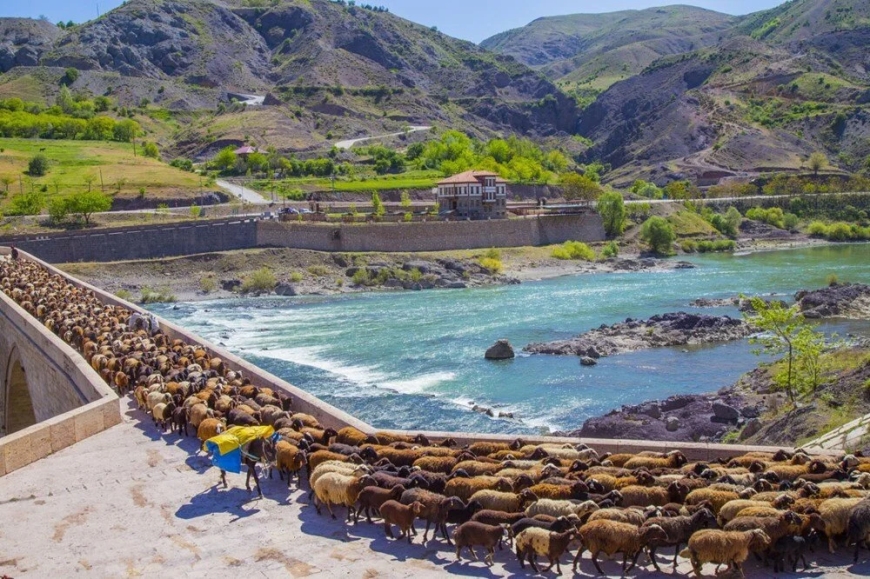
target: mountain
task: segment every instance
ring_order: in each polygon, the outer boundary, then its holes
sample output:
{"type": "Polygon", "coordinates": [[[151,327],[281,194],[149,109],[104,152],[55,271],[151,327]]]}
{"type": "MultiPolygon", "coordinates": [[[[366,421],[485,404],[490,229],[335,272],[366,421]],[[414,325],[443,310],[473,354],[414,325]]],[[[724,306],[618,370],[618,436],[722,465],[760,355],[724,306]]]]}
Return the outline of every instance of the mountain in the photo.
{"type": "Polygon", "coordinates": [[[483,46],[514,56],[539,69],[585,107],[577,131],[593,143],[580,160],[608,162],[614,169],[607,179],[623,185],[638,177],[664,182],[682,177],[737,176],[747,178],[766,171],[802,169],[812,151],[826,151],[834,169],[862,170],[870,155],[870,116],[865,108],[870,98],[870,0],[793,0],[773,9],[736,18],[684,6],[621,13],[544,18],[486,40],[483,46]]]}
{"type": "MultiPolygon", "coordinates": [[[[262,146],[273,145],[281,149],[324,149],[335,136],[347,137],[396,131],[409,124],[432,124],[462,128],[475,135],[518,133],[541,137],[575,132],[579,110],[574,102],[540,74],[509,56],[499,55],[380,10],[324,0],[301,0],[254,3],[249,1],[167,0],[132,0],[101,17],[68,30],[46,29],[39,39],[45,49],[38,52],[37,58],[0,67],[0,96],[11,93],[3,85],[39,83],[48,102],[58,89],[57,80],[67,66],[81,71],[73,90],[112,95],[124,107],[139,104],[144,99],[159,107],[193,114],[192,121],[177,127],[171,138],[187,154],[198,154],[197,145],[206,140],[211,147],[252,137],[262,146]],[[233,94],[268,95],[264,107],[230,108],[218,115],[201,114],[229,101],[233,94]]],[[[10,27],[7,19],[0,19],[0,31],[10,27]]],[[[7,41],[7,52],[21,51],[7,41]]]]}

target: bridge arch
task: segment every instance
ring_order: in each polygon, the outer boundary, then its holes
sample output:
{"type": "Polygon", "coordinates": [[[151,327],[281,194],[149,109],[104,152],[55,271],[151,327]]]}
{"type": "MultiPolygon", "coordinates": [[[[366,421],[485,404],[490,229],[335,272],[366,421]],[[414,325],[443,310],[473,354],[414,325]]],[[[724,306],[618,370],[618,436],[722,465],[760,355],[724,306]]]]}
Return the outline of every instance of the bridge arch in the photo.
{"type": "Polygon", "coordinates": [[[0,430],[0,436],[11,434],[33,425],[37,422],[33,402],[25,368],[22,364],[17,347],[13,347],[8,357],[4,368],[3,383],[0,389],[0,430]]]}

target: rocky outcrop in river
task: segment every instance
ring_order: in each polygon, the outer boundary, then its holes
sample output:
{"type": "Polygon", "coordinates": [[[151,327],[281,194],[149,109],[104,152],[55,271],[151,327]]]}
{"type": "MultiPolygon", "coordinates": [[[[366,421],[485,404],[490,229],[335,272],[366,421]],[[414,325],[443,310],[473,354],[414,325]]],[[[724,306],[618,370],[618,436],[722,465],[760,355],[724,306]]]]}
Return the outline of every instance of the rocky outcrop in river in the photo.
{"type": "Polygon", "coordinates": [[[726,316],[714,316],[682,312],[677,312],[653,316],[647,320],[634,320],[630,318],[621,323],[610,326],[604,325],[568,340],[530,344],[523,350],[537,354],[572,355],[594,358],[650,348],[730,341],[745,338],[752,333],[751,327],[743,321],[726,316]]]}
{"type": "Polygon", "coordinates": [[[795,294],[795,299],[805,317],[813,319],[832,317],[840,317],[858,319],[870,319],[870,285],[845,283],[835,283],[828,287],[812,291],[801,291],[795,294]]]}

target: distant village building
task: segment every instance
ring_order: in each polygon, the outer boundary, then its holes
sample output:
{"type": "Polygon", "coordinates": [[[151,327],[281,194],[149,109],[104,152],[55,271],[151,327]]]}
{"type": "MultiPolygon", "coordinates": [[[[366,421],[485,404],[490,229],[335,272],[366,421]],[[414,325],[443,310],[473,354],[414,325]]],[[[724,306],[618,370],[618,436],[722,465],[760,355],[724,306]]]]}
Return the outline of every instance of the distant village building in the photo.
{"type": "Polygon", "coordinates": [[[250,154],[259,152],[259,150],[253,147],[249,146],[244,146],[233,151],[237,156],[241,158],[246,162],[250,154]]]}
{"type": "Polygon", "coordinates": [[[482,219],[499,219],[507,217],[506,204],[507,197],[506,182],[495,173],[484,171],[467,171],[440,181],[437,186],[437,198],[440,213],[449,212],[459,218],[482,219]]]}

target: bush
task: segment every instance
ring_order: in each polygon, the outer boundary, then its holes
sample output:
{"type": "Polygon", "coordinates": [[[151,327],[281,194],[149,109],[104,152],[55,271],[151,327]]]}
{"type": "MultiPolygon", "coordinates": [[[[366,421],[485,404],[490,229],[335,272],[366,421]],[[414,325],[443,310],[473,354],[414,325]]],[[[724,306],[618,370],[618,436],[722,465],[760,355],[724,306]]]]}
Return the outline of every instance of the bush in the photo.
{"type": "Polygon", "coordinates": [[[827,238],[832,241],[849,241],[852,237],[852,228],[848,223],[840,222],[832,223],[828,229],[827,238]]]}
{"type": "Polygon", "coordinates": [[[838,276],[836,274],[832,273],[833,274],[829,274],[826,278],[826,284],[829,286],[834,286],[838,284],[839,282],[838,276]]]}
{"type": "Polygon", "coordinates": [[[48,213],[51,221],[56,224],[64,223],[69,213],[69,208],[65,198],[53,198],[48,205],[48,213]]]}
{"type": "Polygon", "coordinates": [[[143,154],[147,157],[156,159],[159,158],[159,150],[156,144],[152,142],[145,142],[143,146],[143,154]]]}
{"type": "Polygon", "coordinates": [[[277,284],[277,280],[273,272],[268,267],[263,267],[247,275],[242,282],[241,289],[242,293],[259,292],[269,292],[273,290],[277,284]]]}
{"type": "Polygon", "coordinates": [[[763,222],[783,230],[785,228],[784,219],[784,215],[782,209],[777,207],[766,209],[759,207],[753,207],[747,211],[746,216],[749,219],[763,222]]]}
{"type": "Polygon", "coordinates": [[[791,213],[785,213],[783,219],[784,228],[790,231],[795,231],[797,228],[799,222],[799,218],[795,214],[791,213]]]}
{"type": "Polygon", "coordinates": [[[815,237],[827,238],[828,234],[828,226],[824,222],[820,221],[813,221],[809,226],[808,231],[809,235],[815,237]]]}
{"type": "Polygon", "coordinates": [[[602,248],[601,253],[601,257],[605,259],[610,258],[616,257],[619,253],[619,247],[616,241],[610,241],[602,248]]]}
{"type": "Polygon", "coordinates": [[[31,158],[28,164],[28,175],[36,177],[43,176],[49,171],[49,160],[44,154],[38,154],[31,158]]]}
{"type": "Polygon", "coordinates": [[[616,192],[607,192],[600,196],[597,203],[597,209],[602,218],[606,234],[610,237],[616,237],[622,233],[626,224],[627,213],[622,195],[616,192]]]}
{"type": "Polygon", "coordinates": [[[329,274],[329,270],[327,267],[320,265],[312,265],[307,268],[308,272],[315,276],[320,277],[325,276],[329,274]]]}
{"type": "Polygon", "coordinates": [[[487,270],[491,275],[500,274],[503,270],[503,265],[500,259],[488,257],[484,257],[479,260],[480,266],[487,270]]]}
{"type": "Polygon", "coordinates": [[[405,212],[403,216],[403,221],[406,222],[411,222],[413,219],[413,214],[410,212],[405,212]]]}
{"type": "Polygon", "coordinates": [[[698,245],[695,241],[691,240],[685,240],[680,243],[681,250],[685,253],[695,253],[698,249],[698,245]]]}
{"type": "Polygon", "coordinates": [[[490,248],[485,252],[483,257],[497,260],[501,260],[502,256],[501,251],[496,248],[490,248]]]}
{"type": "Polygon", "coordinates": [[[302,281],[304,277],[302,273],[298,272],[291,272],[289,276],[289,280],[294,283],[298,283],[302,281]]]}
{"type": "Polygon", "coordinates": [[[702,240],[697,243],[697,251],[701,253],[733,251],[737,244],[732,240],[717,240],[713,241],[707,240],[702,240]]]}
{"type": "Polygon", "coordinates": [[[217,281],[213,275],[206,275],[200,278],[200,288],[202,292],[207,294],[216,291],[217,287],[217,281]]]}
{"type": "Polygon", "coordinates": [[[129,301],[131,300],[133,296],[132,296],[131,292],[125,289],[121,289],[115,292],[115,296],[123,300],[129,301]]]}
{"type": "Polygon", "coordinates": [[[361,268],[356,271],[352,277],[353,283],[358,286],[369,286],[372,282],[371,278],[367,269],[361,268]]]}
{"type": "Polygon", "coordinates": [[[33,191],[20,194],[13,196],[6,212],[10,215],[38,215],[45,206],[46,202],[45,195],[38,191],[33,191]]]}
{"type": "Polygon", "coordinates": [[[664,218],[657,216],[652,216],[641,227],[640,235],[641,239],[648,243],[650,249],[656,253],[664,255],[668,255],[673,252],[672,245],[676,238],[676,236],[673,226],[664,218]]]}
{"type": "Polygon", "coordinates": [[[176,296],[172,293],[170,289],[166,287],[157,289],[153,289],[145,285],[141,290],[140,294],[140,303],[146,304],[153,303],[161,303],[176,302],[176,296]]]}
{"type": "Polygon", "coordinates": [[[566,241],[563,245],[554,249],[552,255],[554,258],[562,260],[576,260],[593,261],[595,258],[595,253],[589,246],[584,243],[575,241],[566,241]]]}

